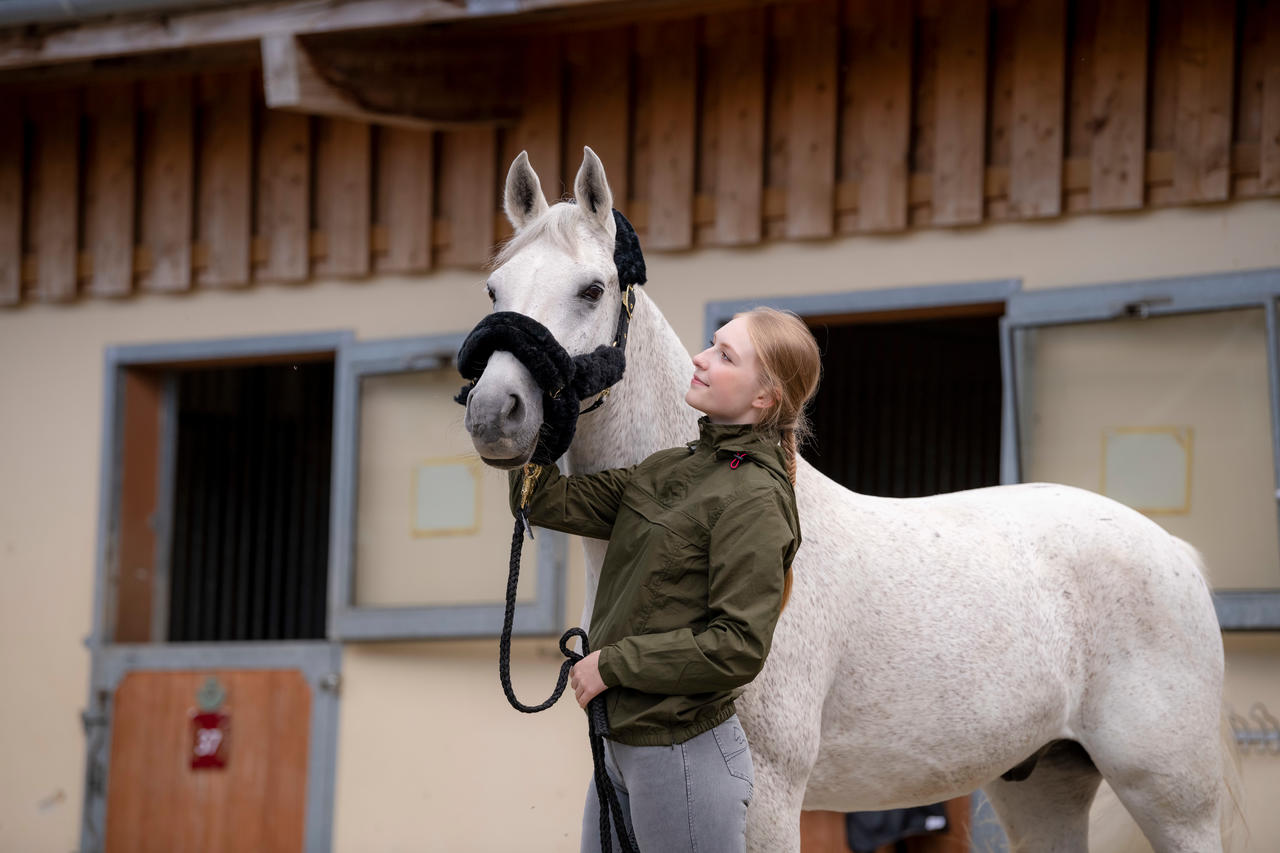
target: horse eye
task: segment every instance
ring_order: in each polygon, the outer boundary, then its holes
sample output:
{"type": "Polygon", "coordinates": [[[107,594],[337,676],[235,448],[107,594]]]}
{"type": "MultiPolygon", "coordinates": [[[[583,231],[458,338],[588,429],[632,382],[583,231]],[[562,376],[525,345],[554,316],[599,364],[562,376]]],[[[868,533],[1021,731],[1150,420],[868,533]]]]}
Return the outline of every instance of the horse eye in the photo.
{"type": "Polygon", "coordinates": [[[496,303],[496,295],[491,286],[487,286],[486,289],[488,296],[492,303],[496,303]]]}
{"type": "Polygon", "coordinates": [[[592,302],[597,302],[604,292],[603,287],[597,283],[593,283],[583,290],[580,295],[585,299],[592,302]]]}

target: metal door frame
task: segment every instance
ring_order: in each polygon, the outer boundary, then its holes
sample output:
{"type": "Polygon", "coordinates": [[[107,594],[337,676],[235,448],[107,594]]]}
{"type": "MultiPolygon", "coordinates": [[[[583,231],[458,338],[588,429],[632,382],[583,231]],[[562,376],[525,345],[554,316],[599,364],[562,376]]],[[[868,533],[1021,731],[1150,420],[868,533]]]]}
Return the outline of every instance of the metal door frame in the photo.
{"type": "MultiPolygon", "coordinates": [[[[102,440],[100,453],[99,508],[95,556],[92,628],[86,642],[91,658],[89,693],[82,717],[86,735],[86,755],[80,850],[98,851],[104,846],[113,695],[121,680],[131,671],[198,671],[220,669],[293,669],[301,672],[311,689],[304,846],[307,851],[331,849],[342,652],[340,643],[331,641],[111,644],[111,577],[117,548],[124,378],[126,369],[142,367],[160,368],[235,359],[254,359],[333,352],[336,372],[338,351],[354,337],[351,332],[341,331],[264,337],[220,339],[108,347],[104,359],[102,440]]],[[[167,585],[168,498],[172,493],[176,390],[170,382],[164,399],[158,511],[155,592],[163,592],[167,585]]],[[[153,612],[153,627],[163,617],[153,612]]]]}

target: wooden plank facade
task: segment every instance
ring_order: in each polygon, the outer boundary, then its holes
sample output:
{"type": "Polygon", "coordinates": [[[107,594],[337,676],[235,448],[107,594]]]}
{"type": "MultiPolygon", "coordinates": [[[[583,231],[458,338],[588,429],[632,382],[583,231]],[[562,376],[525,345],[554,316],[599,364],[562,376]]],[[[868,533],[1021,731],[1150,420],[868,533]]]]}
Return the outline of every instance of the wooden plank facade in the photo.
{"type": "Polygon", "coordinates": [[[479,267],[510,230],[500,212],[501,185],[512,156],[527,148],[551,201],[569,191],[585,143],[602,155],[619,208],[630,217],[650,250],[673,250],[1058,216],[1280,195],[1280,0],[976,0],[889,5],[861,0],[810,0],[606,27],[530,28],[525,44],[521,118],[512,124],[423,131],[266,110],[259,69],[201,71],[83,84],[68,76],[0,82],[0,305],[77,299],[387,273],[422,273],[439,266],[479,267]]]}

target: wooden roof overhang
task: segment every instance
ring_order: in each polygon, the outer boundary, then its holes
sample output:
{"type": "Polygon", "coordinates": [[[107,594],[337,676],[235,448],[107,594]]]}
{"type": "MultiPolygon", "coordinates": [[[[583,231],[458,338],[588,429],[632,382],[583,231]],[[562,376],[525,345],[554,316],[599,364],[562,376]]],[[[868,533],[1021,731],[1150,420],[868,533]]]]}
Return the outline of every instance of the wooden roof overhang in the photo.
{"type": "Polygon", "coordinates": [[[612,0],[295,0],[267,3],[231,3],[209,8],[207,0],[188,8],[172,8],[105,19],[0,27],[0,82],[36,78],[99,77],[103,70],[119,75],[127,68],[138,74],[175,68],[232,66],[250,61],[261,66],[267,107],[404,126],[439,129],[479,124],[508,125],[519,119],[524,43],[542,33],[576,27],[599,27],[752,6],[775,5],[796,0],[649,0],[642,4],[612,0]]]}
{"type": "Polygon", "coordinates": [[[22,31],[28,59],[9,52],[16,34],[0,29],[0,306],[336,277],[424,273],[442,266],[478,267],[510,229],[500,211],[502,178],[513,157],[527,149],[550,198],[564,191],[588,143],[604,159],[619,208],[631,219],[648,250],[676,250],[888,232],[1280,196],[1280,0],[964,0],[815,0],[528,4],[472,15],[449,3],[456,17],[381,28],[351,9],[427,8],[416,0],[248,6],[185,15],[22,31]]]}

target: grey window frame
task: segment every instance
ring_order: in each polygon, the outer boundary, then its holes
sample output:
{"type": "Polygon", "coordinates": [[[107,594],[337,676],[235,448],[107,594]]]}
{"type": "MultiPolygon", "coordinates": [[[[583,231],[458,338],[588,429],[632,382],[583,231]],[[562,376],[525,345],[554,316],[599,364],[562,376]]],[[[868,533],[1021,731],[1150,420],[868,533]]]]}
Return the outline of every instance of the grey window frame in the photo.
{"type": "MultiPolygon", "coordinates": [[[[1008,354],[1009,383],[1015,402],[1009,411],[1013,420],[1003,447],[1010,463],[1003,482],[1019,482],[1024,439],[1018,426],[1026,421],[1035,389],[1027,386],[1030,365],[1025,333],[1036,328],[1107,321],[1130,317],[1159,317],[1261,307],[1265,313],[1274,480],[1277,490],[1277,511],[1280,515],[1280,354],[1277,325],[1277,302],[1280,298],[1280,268],[1265,269],[1215,274],[1157,278],[1019,292],[1011,296],[1002,326],[1002,346],[1008,354]]],[[[1280,630],[1280,589],[1215,591],[1213,598],[1222,630],[1232,631],[1280,630]]]]}
{"type": "MultiPolygon", "coordinates": [[[[444,368],[452,364],[466,333],[446,334],[365,341],[346,340],[339,349],[336,373],[334,443],[335,450],[330,533],[330,638],[346,641],[436,639],[491,637],[500,634],[504,608],[503,603],[391,607],[356,606],[352,600],[355,567],[354,551],[357,502],[360,402],[360,381],[365,377],[444,368]]],[[[563,629],[568,536],[539,528],[536,533],[538,567],[535,601],[516,604],[513,634],[517,636],[543,636],[559,634],[563,629]]]]}
{"type": "MultiPolygon", "coordinates": [[[[232,643],[110,643],[114,628],[110,576],[117,547],[124,414],[123,393],[126,370],[133,368],[179,368],[187,364],[331,352],[336,354],[353,335],[345,331],[112,346],[104,352],[102,424],[92,626],[86,641],[91,657],[89,696],[82,719],[86,734],[86,757],[80,850],[98,850],[105,841],[106,794],[109,777],[109,738],[116,687],[129,672],[151,670],[298,669],[312,690],[304,831],[304,849],[325,850],[331,847],[338,722],[338,686],[341,676],[341,647],[332,641],[271,641],[232,643]]],[[[161,405],[165,425],[160,449],[158,512],[155,519],[157,543],[153,596],[153,636],[162,636],[167,612],[168,554],[176,435],[173,429],[177,410],[176,382],[167,380],[161,405]]]]}

